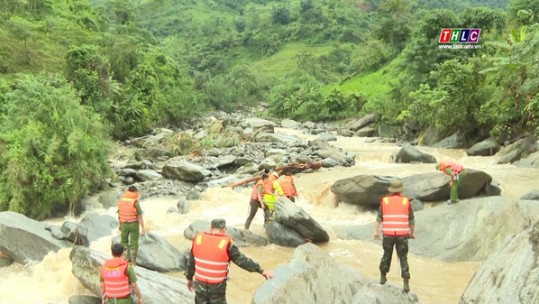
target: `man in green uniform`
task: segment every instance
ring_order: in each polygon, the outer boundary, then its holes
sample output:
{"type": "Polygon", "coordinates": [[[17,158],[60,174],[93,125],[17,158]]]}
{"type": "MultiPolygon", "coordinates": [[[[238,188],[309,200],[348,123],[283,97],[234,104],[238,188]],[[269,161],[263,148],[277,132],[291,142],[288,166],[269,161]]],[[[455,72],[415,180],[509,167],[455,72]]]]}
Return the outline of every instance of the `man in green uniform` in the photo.
{"type": "Polygon", "coordinates": [[[136,296],[137,296],[138,304],[143,304],[143,302],[141,294],[137,284],[137,278],[133,266],[128,264],[122,257],[124,250],[123,245],[116,243],[111,246],[111,249],[113,259],[107,260],[101,268],[100,275],[102,299],[102,303],[113,304],[130,304],[134,303],[131,298],[131,289],[136,296]]]}
{"type": "Polygon", "coordinates": [[[124,192],[118,203],[118,214],[119,228],[121,232],[121,243],[125,248],[129,250],[130,256],[125,251],[124,258],[129,261],[134,265],[136,265],[136,260],[138,252],[139,228],[140,225],[140,233],[145,234],[145,228],[142,213],[138,199],[138,189],[134,186],[130,186],[127,191],[124,192]]]}
{"type": "Polygon", "coordinates": [[[408,238],[415,239],[415,219],[413,211],[411,207],[409,198],[400,194],[403,190],[403,183],[398,179],[390,180],[390,185],[388,189],[390,194],[382,197],[378,213],[374,227],[372,238],[375,240],[380,238],[379,232],[380,224],[382,224],[383,239],[382,244],[384,252],[379,266],[380,274],[380,284],[385,284],[387,280],[386,274],[389,272],[394,248],[396,249],[401,269],[401,276],[403,279],[403,292],[410,292],[409,282],[410,276],[409,267],[407,259],[408,247],[408,238]]]}
{"type": "Polygon", "coordinates": [[[210,233],[198,233],[193,240],[191,252],[188,260],[185,275],[188,281],[187,288],[191,291],[195,288],[195,304],[226,304],[226,283],[228,272],[228,265],[230,261],[234,262],[238,266],[250,272],[258,272],[267,279],[273,278],[273,274],[262,269],[259,264],[241,253],[237,247],[233,245],[229,236],[225,234],[226,224],[224,219],[214,219],[211,223],[210,233]]]}

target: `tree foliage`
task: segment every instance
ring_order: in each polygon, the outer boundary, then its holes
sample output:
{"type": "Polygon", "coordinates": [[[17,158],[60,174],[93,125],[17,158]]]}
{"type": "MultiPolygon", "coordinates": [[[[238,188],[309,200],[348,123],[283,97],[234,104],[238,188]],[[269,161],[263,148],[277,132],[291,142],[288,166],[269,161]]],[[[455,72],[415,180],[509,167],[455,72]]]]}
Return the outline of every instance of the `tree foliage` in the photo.
{"type": "Polygon", "coordinates": [[[37,77],[24,77],[3,95],[4,102],[1,109],[2,117],[0,124],[0,209],[20,212],[37,219],[42,219],[56,210],[68,210],[90,191],[100,187],[110,173],[106,158],[108,149],[106,133],[99,117],[89,108],[81,105],[72,87],[58,77],[37,77]]]}

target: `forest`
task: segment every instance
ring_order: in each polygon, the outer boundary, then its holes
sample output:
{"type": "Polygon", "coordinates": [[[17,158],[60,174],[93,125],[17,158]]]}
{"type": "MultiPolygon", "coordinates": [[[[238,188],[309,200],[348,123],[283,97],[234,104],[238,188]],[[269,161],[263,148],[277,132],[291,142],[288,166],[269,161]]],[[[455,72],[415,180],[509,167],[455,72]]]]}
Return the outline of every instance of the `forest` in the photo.
{"type": "Polygon", "coordinates": [[[539,1],[529,0],[408,1],[404,0],[249,0],[0,0],[0,167],[0,210],[14,210],[39,219],[49,216],[56,209],[68,209],[88,193],[100,188],[110,176],[107,160],[113,142],[147,134],[157,127],[182,128],[192,120],[215,111],[245,111],[257,109],[257,116],[319,122],[338,122],[374,113],[380,125],[408,126],[418,138],[430,126],[444,133],[462,131],[474,141],[493,136],[508,141],[523,133],[539,134],[539,1]],[[477,47],[466,49],[440,48],[439,38],[442,28],[481,28],[477,47]]]}

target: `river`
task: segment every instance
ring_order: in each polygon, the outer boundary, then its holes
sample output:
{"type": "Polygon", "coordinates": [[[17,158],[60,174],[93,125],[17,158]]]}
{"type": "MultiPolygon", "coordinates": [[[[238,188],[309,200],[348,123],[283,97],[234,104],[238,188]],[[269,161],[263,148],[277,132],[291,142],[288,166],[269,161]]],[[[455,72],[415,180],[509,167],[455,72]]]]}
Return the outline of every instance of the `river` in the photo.
{"type": "MultiPolygon", "coordinates": [[[[300,197],[297,203],[316,219],[330,233],[330,243],[318,245],[336,260],[355,269],[369,279],[379,280],[378,264],[382,253],[381,243],[337,239],[331,229],[331,225],[373,223],[376,213],[362,211],[356,206],[336,203],[335,198],[329,189],[336,180],[363,174],[371,174],[403,177],[414,174],[434,171],[434,164],[396,164],[388,162],[392,155],[401,148],[393,143],[371,143],[369,138],[339,137],[331,144],[357,154],[355,167],[323,168],[313,173],[301,173],[294,176],[300,197]]],[[[217,217],[225,217],[228,225],[241,229],[247,216],[250,187],[244,188],[211,188],[203,193],[200,200],[193,202],[189,214],[166,214],[167,209],[176,205],[177,198],[171,197],[149,198],[141,202],[147,229],[163,236],[175,247],[182,249],[190,245],[190,241],[184,238],[183,231],[194,221],[200,219],[210,220],[217,217]]],[[[51,253],[42,261],[36,264],[23,266],[18,264],[0,268],[0,304],[31,304],[66,303],[71,294],[89,294],[72,274],[69,253],[70,249],[64,249],[56,253],[51,253]]],[[[453,304],[457,302],[472,276],[479,266],[478,262],[446,262],[415,255],[410,252],[409,257],[411,277],[410,285],[412,292],[416,293],[421,303],[432,304],[453,304]]],[[[539,170],[519,168],[512,165],[496,165],[494,157],[468,157],[463,150],[453,150],[418,147],[423,151],[435,156],[439,160],[456,160],[466,167],[486,171],[502,186],[502,196],[516,200],[526,193],[538,189],[539,170]]],[[[246,272],[232,264],[227,298],[230,304],[250,304],[254,290],[264,281],[260,275],[246,272]]],[[[243,252],[256,260],[266,269],[271,269],[287,262],[293,252],[292,248],[270,245],[262,248],[239,248],[243,252]]],[[[395,256],[388,278],[390,284],[401,286],[402,282],[395,256]]],[[[255,233],[264,234],[262,213],[258,212],[250,229],[255,233]]],[[[109,253],[110,238],[104,238],[93,243],[90,247],[109,253]]],[[[307,139],[315,138],[290,129],[276,129],[276,131],[300,136],[307,139]]],[[[114,215],[115,208],[98,211],[114,215]]],[[[425,208],[436,207],[437,203],[426,202],[425,208]]],[[[50,221],[57,224],[65,219],[50,221]]],[[[413,252],[413,239],[409,244],[413,252]]],[[[182,275],[174,272],[175,277],[182,275]]]]}

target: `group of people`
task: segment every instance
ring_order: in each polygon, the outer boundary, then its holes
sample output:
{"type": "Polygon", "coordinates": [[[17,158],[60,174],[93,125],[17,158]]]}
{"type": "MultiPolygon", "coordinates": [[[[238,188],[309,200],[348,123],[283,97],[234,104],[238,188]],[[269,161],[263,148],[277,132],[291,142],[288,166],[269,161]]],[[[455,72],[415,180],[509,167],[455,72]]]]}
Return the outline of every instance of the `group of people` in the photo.
{"type": "MultiPolygon", "coordinates": [[[[226,284],[230,260],[247,271],[260,273],[266,279],[272,279],[274,276],[272,272],[262,269],[258,263],[241,253],[226,233],[226,223],[224,219],[213,219],[211,223],[209,232],[198,233],[193,239],[191,252],[189,257],[185,274],[187,281],[187,287],[189,291],[195,290],[195,303],[226,303],[226,284]]],[[[111,248],[112,258],[105,261],[100,270],[101,291],[103,304],[127,304],[134,303],[143,304],[143,299],[137,283],[137,277],[134,270],[138,251],[138,241],[140,234],[145,232],[143,213],[138,200],[138,189],[134,186],[130,186],[122,195],[118,203],[118,215],[119,229],[121,233],[120,242],[112,244],[111,248]]]]}
{"type": "MultiPolygon", "coordinates": [[[[195,303],[226,303],[226,282],[231,261],[240,267],[250,272],[259,272],[266,280],[274,277],[272,272],[264,270],[258,263],[241,253],[226,233],[226,221],[222,219],[213,219],[211,223],[209,232],[198,233],[193,239],[185,275],[189,292],[195,289],[195,303]]],[[[106,260],[100,270],[101,287],[103,303],[112,304],[134,303],[132,295],[136,296],[136,303],[143,304],[143,299],[137,284],[137,278],[133,267],[136,263],[139,234],[146,232],[138,197],[138,189],[131,185],[122,195],[118,204],[118,212],[119,228],[121,232],[120,242],[111,246],[112,259],[106,260]]],[[[379,265],[380,275],[380,284],[385,284],[387,280],[386,274],[389,273],[394,247],[399,259],[404,292],[409,292],[410,271],[407,259],[408,247],[408,239],[415,239],[415,220],[409,197],[402,195],[404,188],[401,180],[395,179],[390,181],[388,190],[389,194],[382,197],[374,227],[372,239],[380,239],[379,229],[381,225],[383,254],[379,265]]],[[[259,207],[264,210],[264,220],[267,224],[271,219],[277,195],[284,195],[294,202],[297,197],[297,190],[291,173],[287,172],[280,180],[277,171],[270,174],[263,174],[254,186],[250,199],[250,212],[245,224],[247,230],[259,207]]],[[[458,185],[466,173],[461,165],[449,162],[436,163],[436,169],[450,176],[450,203],[458,203],[458,185]]]]}
{"type": "Polygon", "coordinates": [[[273,218],[275,203],[277,199],[277,195],[282,196],[286,196],[290,201],[295,202],[298,197],[298,194],[291,171],[287,171],[283,177],[279,178],[279,174],[276,170],[270,174],[263,174],[259,180],[257,181],[252,190],[249,203],[249,213],[244,226],[245,230],[249,230],[251,223],[259,208],[264,210],[264,224],[271,222],[273,218]]]}

